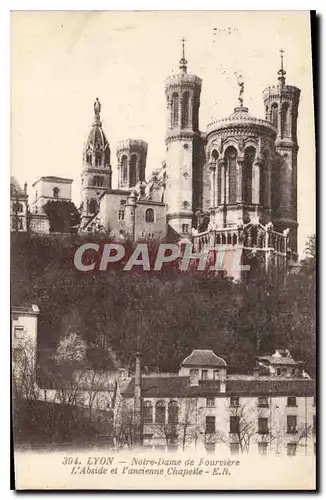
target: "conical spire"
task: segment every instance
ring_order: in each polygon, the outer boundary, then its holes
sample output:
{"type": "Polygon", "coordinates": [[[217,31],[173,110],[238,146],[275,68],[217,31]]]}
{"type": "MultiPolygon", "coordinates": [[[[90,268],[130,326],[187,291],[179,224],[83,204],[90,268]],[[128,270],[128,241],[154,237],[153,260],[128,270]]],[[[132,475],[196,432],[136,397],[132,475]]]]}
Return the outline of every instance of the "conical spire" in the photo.
{"type": "Polygon", "coordinates": [[[284,50],[282,49],[280,49],[281,63],[281,67],[279,71],[278,72],[278,76],[279,74],[278,80],[279,80],[281,85],[284,85],[285,83],[285,79],[286,71],[284,70],[283,63],[283,58],[284,50]]]}
{"type": "Polygon", "coordinates": [[[180,60],[180,69],[182,73],[187,73],[187,64],[188,62],[185,57],[185,38],[182,38],[181,43],[182,41],[182,56],[180,60]]]}

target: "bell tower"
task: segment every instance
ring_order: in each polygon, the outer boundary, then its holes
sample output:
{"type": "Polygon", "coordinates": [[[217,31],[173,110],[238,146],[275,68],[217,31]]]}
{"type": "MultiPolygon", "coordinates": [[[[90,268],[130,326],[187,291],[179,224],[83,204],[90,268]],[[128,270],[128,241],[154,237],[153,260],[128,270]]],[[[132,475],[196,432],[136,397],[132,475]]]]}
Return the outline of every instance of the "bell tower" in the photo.
{"type": "Polygon", "coordinates": [[[112,171],[110,161],[110,147],[102,128],[102,123],[100,119],[101,105],[97,97],[94,106],[94,117],[93,124],[83,151],[83,168],[81,174],[81,228],[98,212],[99,206],[99,199],[105,191],[111,189],[111,181],[112,171]]]}
{"type": "Polygon", "coordinates": [[[294,86],[287,85],[285,76],[286,72],[284,68],[283,57],[284,51],[280,49],[281,59],[281,64],[278,73],[278,81],[277,85],[266,88],[263,94],[265,109],[266,119],[272,122],[277,131],[277,136],[275,142],[275,157],[272,168],[272,191],[271,189],[272,221],[276,229],[282,231],[289,228],[290,247],[293,253],[293,258],[297,259],[297,156],[299,148],[297,138],[297,127],[298,111],[300,96],[300,89],[294,86]]]}
{"type": "Polygon", "coordinates": [[[199,130],[199,117],[200,97],[202,81],[199,77],[187,73],[187,61],[185,57],[185,47],[183,38],[182,43],[182,54],[178,73],[169,77],[165,84],[165,92],[167,108],[167,130],[165,142],[166,146],[166,188],[167,222],[179,235],[189,235],[192,227],[193,213],[199,202],[199,193],[196,180],[198,176],[196,169],[196,159],[201,138],[199,130]]]}

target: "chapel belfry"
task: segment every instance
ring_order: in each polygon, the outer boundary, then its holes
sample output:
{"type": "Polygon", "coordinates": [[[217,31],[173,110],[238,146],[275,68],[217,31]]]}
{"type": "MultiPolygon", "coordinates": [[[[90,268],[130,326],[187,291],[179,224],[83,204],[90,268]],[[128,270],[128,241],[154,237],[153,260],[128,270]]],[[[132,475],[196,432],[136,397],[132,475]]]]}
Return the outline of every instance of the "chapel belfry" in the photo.
{"type": "Polygon", "coordinates": [[[187,73],[187,61],[185,57],[185,40],[182,39],[182,54],[178,73],[170,76],[165,83],[165,91],[168,115],[167,131],[165,140],[166,148],[166,188],[167,222],[178,234],[185,235],[190,234],[192,226],[193,212],[197,208],[199,196],[196,179],[199,175],[196,171],[196,164],[195,160],[200,141],[199,120],[200,97],[202,80],[198,77],[187,73]]]}
{"type": "Polygon", "coordinates": [[[102,128],[102,123],[100,118],[101,106],[99,99],[97,97],[94,106],[94,117],[93,124],[83,151],[83,168],[81,174],[81,228],[98,212],[99,206],[99,199],[106,190],[111,189],[111,183],[112,171],[110,161],[110,147],[102,128]]]}
{"type": "Polygon", "coordinates": [[[275,226],[279,230],[290,229],[290,247],[293,253],[293,258],[296,259],[297,254],[297,156],[299,148],[297,138],[297,127],[298,109],[300,97],[300,89],[294,86],[287,85],[285,76],[286,72],[284,68],[283,57],[284,51],[281,49],[281,64],[278,73],[278,81],[277,85],[266,88],[263,93],[265,109],[266,119],[272,123],[277,131],[275,143],[275,155],[272,172],[272,220],[275,226]]]}

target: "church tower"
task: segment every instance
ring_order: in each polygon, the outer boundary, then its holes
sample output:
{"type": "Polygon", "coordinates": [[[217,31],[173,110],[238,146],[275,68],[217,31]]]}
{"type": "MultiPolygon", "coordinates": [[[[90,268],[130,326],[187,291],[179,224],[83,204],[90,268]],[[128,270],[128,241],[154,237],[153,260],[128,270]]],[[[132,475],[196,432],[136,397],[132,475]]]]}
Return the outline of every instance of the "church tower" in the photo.
{"type": "Polygon", "coordinates": [[[272,187],[271,194],[272,198],[271,202],[272,206],[272,221],[276,229],[280,231],[289,228],[290,247],[293,253],[293,258],[297,259],[297,156],[298,152],[297,131],[298,108],[300,97],[300,89],[294,86],[287,85],[285,77],[286,73],[283,64],[283,50],[281,50],[281,66],[278,72],[278,84],[265,89],[263,94],[266,117],[273,124],[277,131],[275,143],[275,157],[272,169],[272,187]]]}
{"type": "Polygon", "coordinates": [[[101,105],[97,97],[94,106],[94,119],[93,124],[83,151],[83,168],[81,174],[81,228],[98,212],[99,206],[98,200],[104,192],[111,189],[111,180],[112,172],[110,162],[110,147],[102,128],[102,124],[100,119],[101,105]]]}
{"type": "Polygon", "coordinates": [[[118,163],[118,188],[127,189],[133,188],[140,182],[145,181],[145,177],[146,161],[148,145],[145,141],[134,139],[126,139],[128,140],[123,140],[118,143],[116,152],[118,163]]]}
{"type": "Polygon", "coordinates": [[[166,188],[167,222],[178,234],[186,235],[191,233],[193,214],[198,205],[200,195],[198,191],[200,182],[196,182],[198,175],[196,168],[196,159],[201,142],[201,138],[199,130],[199,117],[200,97],[202,80],[198,77],[187,73],[187,62],[185,58],[184,39],[182,39],[182,57],[180,61],[180,71],[166,80],[165,91],[168,114],[168,124],[165,142],[166,146],[166,188]]]}

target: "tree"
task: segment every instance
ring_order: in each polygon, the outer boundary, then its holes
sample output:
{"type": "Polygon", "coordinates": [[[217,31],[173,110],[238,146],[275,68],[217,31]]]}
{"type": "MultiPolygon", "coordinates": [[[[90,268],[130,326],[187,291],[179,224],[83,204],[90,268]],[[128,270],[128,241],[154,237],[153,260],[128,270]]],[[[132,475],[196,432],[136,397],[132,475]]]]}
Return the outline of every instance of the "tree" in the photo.
{"type": "Polygon", "coordinates": [[[61,233],[66,233],[77,232],[77,227],[80,223],[80,214],[77,209],[75,205],[70,201],[58,200],[50,200],[44,205],[43,209],[45,213],[49,219],[50,228],[50,232],[61,233]]]}
{"type": "Polygon", "coordinates": [[[13,367],[12,376],[14,397],[18,399],[22,398],[28,401],[34,401],[38,399],[40,395],[40,390],[37,384],[36,375],[36,355],[34,342],[30,339],[23,339],[13,346],[13,367]]]}

